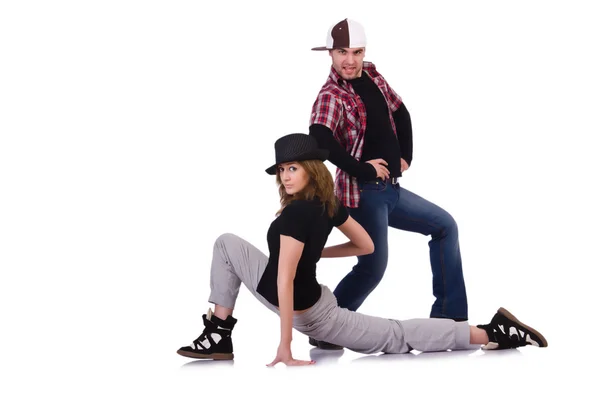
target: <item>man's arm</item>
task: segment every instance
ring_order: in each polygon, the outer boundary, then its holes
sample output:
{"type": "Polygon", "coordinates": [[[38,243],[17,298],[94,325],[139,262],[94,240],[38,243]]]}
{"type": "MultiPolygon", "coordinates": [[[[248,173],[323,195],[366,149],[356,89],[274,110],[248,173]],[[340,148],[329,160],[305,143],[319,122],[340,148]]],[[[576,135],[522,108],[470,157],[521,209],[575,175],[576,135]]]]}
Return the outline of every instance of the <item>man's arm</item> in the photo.
{"type": "Polygon", "coordinates": [[[402,158],[406,161],[408,165],[411,165],[413,152],[413,146],[412,125],[410,115],[404,103],[401,103],[396,111],[393,112],[394,121],[396,128],[397,136],[401,150],[402,158]]]}
{"type": "Polygon", "coordinates": [[[339,99],[335,95],[325,92],[321,92],[313,105],[310,121],[309,134],[317,140],[320,148],[329,150],[329,161],[351,176],[366,180],[371,180],[377,178],[377,171],[373,165],[366,163],[362,163],[353,158],[337,140],[333,137],[333,131],[337,128],[343,117],[343,108],[339,99]]]}
{"type": "Polygon", "coordinates": [[[327,127],[321,124],[312,124],[309,128],[309,135],[313,136],[317,141],[320,148],[329,150],[329,155],[328,160],[335,165],[350,175],[358,178],[362,180],[372,180],[376,179],[377,175],[376,169],[370,164],[365,162],[359,162],[349,154],[333,136],[333,132],[327,127]]]}

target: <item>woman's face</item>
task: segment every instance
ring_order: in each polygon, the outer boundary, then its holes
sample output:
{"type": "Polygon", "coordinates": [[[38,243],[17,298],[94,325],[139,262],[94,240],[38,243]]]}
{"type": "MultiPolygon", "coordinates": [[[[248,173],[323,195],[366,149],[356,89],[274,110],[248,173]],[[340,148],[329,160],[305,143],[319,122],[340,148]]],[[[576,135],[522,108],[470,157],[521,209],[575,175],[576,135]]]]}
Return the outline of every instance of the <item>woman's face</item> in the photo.
{"type": "Polygon", "coordinates": [[[293,162],[281,164],[278,167],[279,176],[287,194],[292,195],[302,191],[307,185],[309,181],[309,175],[303,167],[299,163],[293,162]]]}

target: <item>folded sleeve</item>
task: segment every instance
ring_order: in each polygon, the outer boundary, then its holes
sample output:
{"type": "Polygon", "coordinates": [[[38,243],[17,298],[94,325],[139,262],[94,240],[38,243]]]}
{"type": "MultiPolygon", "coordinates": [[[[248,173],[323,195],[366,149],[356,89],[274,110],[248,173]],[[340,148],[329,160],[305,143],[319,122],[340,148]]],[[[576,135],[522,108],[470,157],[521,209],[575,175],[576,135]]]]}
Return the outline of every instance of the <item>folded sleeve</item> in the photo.
{"type": "Polygon", "coordinates": [[[341,101],[333,95],[329,93],[320,93],[313,105],[309,125],[316,124],[321,124],[328,128],[332,131],[336,131],[337,128],[342,116],[342,109],[341,101]]]}

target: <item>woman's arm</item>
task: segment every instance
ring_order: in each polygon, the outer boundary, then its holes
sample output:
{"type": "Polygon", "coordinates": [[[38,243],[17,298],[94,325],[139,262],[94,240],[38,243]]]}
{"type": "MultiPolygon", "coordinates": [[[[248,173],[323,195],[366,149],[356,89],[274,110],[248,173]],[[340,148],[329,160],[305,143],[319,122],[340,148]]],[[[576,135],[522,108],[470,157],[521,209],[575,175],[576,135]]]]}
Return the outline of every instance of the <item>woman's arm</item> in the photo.
{"type": "Polygon", "coordinates": [[[291,349],[294,309],[294,281],[298,265],[304,249],[305,243],[308,239],[314,223],[315,210],[311,204],[300,201],[291,203],[283,209],[279,221],[279,249],[277,283],[278,305],[280,320],[281,336],[276,358],[269,366],[273,366],[280,361],[288,365],[304,365],[314,363],[311,361],[294,360],[292,356],[291,349]]]}
{"type": "Polygon", "coordinates": [[[323,249],[321,257],[328,258],[354,256],[358,256],[370,254],[374,252],[374,245],[372,240],[364,228],[350,216],[348,216],[347,220],[337,228],[351,241],[338,245],[327,247],[323,249]]]}
{"type": "Polygon", "coordinates": [[[280,346],[285,346],[289,348],[292,340],[293,300],[294,288],[293,283],[295,276],[298,263],[304,247],[303,243],[289,236],[280,235],[280,250],[277,281],[278,297],[281,325],[281,333],[280,346]]]}
{"type": "Polygon", "coordinates": [[[293,283],[295,276],[298,263],[305,244],[287,235],[280,235],[280,249],[277,284],[278,294],[279,311],[281,326],[281,338],[276,357],[268,366],[273,366],[281,361],[288,366],[305,365],[313,364],[315,361],[297,360],[292,357],[291,348],[292,335],[293,313],[293,295],[294,290],[293,283]]]}

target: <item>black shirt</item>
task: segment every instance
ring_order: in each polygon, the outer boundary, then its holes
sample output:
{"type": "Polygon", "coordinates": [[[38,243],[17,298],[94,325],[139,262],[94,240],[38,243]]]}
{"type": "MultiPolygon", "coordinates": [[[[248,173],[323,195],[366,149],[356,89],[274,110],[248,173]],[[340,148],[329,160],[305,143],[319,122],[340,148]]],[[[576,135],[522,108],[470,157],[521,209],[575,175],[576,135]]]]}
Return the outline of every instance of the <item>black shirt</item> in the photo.
{"type": "Polygon", "coordinates": [[[326,209],[317,197],[313,200],[296,200],[287,205],[279,216],[272,222],[267,234],[267,238],[269,250],[269,261],[257,287],[257,292],[273,305],[279,306],[278,301],[277,279],[280,248],[280,235],[289,236],[305,244],[297,268],[294,283],[293,310],[302,310],[310,308],[317,302],[321,294],[321,288],[316,278],[316,264],[319,260],[322,252],[332,228],[339,226],[347,220],[348,216],[347,208],[338,203],[338,209],[333,218],[329,218],[326,209]]]}
{"type": "MultiPolygon", "coordinates": [[[[368,163],[358,161],[352,157],[340,143],[334,138],[333,133],[329,128],[321,124],[312,124],[309,128],[309,135],[313,136],[317,141],[320,147],[330,150],[328,160],[346,173],[361,180],[373,180],[377,178],[375,168],[368,163]]],[[[412,122],[410,114],[404,103],[401,103],[399,107],[393,114],[401,156],[410,166],[412,162],[413,152],[412,122]]],[[[372,131],[371,125],[367,125],[365,130],[372,131]]],[[[371,118],[367,110],[367,124],[371,118]]],[[[386,112],[383,119],[389,120],[386,112]]],[[[383,154],[375,158],[384,158],[383,154]]],[[[366,95],[362,100],[365,102],[366,95]]],[[[387,113],[387,104],[385,110],[387,113]]],[[[375,87],[377,86],[371,81],[375,87]]]]}
{"type": "Polygon", "coordinates": [[[381,158],[388,163],[387,167],[390,172],[390,177],[397,177],[401,176],[400,166],[401,152],[399,143],[390,120],[389,109],[383,94],[367,73],[363,72],[360,77],[348,81],[360,97],[366,108],[367,122],[365,134],[365,138],[361,160],[363,162],[374,159],[381,158]]]}

